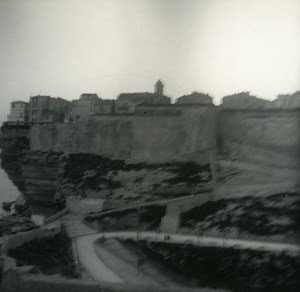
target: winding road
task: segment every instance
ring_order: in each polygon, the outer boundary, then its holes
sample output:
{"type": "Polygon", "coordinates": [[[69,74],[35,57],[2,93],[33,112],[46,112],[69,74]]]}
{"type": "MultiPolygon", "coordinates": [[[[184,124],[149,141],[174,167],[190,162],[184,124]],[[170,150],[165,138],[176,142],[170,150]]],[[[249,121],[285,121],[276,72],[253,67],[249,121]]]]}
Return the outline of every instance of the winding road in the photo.
{"type": "Polygon", "coordinates": [[[160,242],[167,242],[181,244],[190,244],[198,246],[202,246],[229,247],[239,249],[248,249],[275,252],[286,252],[293,255],[300,255],[300,246],[294,244],[274,243],[270,242],[256,241],[237,239],[226,239],[222,238],[180,234],[160,233],[156,232],[120,231],[116,231],[114,232],[109,232],[87,235],[76,238],[77,247],[79,262],[96,280],[110,282],[119,283],[123,282],[117,275],[103,264],[97,255],[94,248],[94,244],[97,239],[104,238],[112,238],[116,237],[124,239],[145,240],[160,242]]]}

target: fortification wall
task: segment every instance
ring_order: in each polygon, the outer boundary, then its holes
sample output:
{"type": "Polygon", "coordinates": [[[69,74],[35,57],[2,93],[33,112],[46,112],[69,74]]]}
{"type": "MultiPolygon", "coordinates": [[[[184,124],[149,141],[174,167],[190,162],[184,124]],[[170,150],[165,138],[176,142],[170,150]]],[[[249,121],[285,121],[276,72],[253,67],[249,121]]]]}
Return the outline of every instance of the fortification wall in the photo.
{"type": "Polygon", "coordinates": [[[197,108],[195,111],[192,107],[187,109],[188,113],[180,116],[121,116],[96,116],[84,123],[68,124],[36,125],[33,126],[30,133],[30,140],[31,150],[48,151],[60,151],[68,154],[73,153],[90,153],[113,159],[123,159],[132,162],[162,163],[176,161],[183,161],[208,162],[209,156],[207,151],[214,147],[215,119],[214,108],[210,107],[197,108]]]}
{"type": "Polygon", "coordinates": [[[270,164],[288,166],[299,166],[300,150],[300,111],[292,110],[223,110],[219,112],[217,125],[219,148],[221,152],[230,158],[239,158],[247,160],[256,160],[270,164]]]}
{"type": "Polygon", "coordinates": [[[209,160],[209,153],[213,149],[216,137],[218,142],[219,152],[230,158],[238,158],[248,160],[264,161],[269,164],[288,166],[299,166],[300,150],[300,111],[294,110],[220,110],[217,115],[217,124],[215,128],[215,107],[185,107],[181,115],[171,116],[136,116],[132,115],[96,116],[84,123],[70,124],[34,125],[30,132],[31,150],[50,151],[58,151],[68,153],[90,153],[114,159],[123,159],[129,162],[137,162],[160,163],[178,161],[192,161],[206,164],[209,160]]]}

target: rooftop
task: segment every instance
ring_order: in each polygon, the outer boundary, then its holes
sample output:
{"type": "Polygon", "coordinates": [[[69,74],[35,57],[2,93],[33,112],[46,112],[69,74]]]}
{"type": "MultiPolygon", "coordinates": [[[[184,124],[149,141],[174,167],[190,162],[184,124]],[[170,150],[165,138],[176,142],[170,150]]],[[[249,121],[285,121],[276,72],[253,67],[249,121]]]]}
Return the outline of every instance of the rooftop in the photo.
{"type": "Polygon", "coordinates": [[[21,104],[19,103],[24,104],[28,104],[28,102],[20,101],[14,101],[10,103],[13,104],[21,104]]]}

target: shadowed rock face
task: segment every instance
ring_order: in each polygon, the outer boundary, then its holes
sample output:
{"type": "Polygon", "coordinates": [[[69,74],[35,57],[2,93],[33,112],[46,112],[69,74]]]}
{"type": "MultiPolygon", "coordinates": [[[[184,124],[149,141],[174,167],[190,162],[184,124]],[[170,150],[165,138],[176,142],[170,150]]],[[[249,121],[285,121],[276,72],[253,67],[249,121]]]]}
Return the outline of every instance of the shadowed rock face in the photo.
{"type": "Polygon", "coordinates": [[[36,202],[43,205],[48,205],[52,206],[55,192],[58,184],[59,171],[61,168],[61,160],[58,159],[62,154],[57,154],[34,152],[29,151],[29,141],[26,136],[10,135],[9,137],[3,134],[1,141],[1,166],[8,175],[10,179],[19,190],[25,197],[28,203],[34,204],[36,202]]]}
{"type": "Polygon", "coordinates": [[[59,184],[60,175],[63,167],[63,159],[61,154],[34,152],[28,152],[21,162],[22,176],[24,183],[24,193],[26,197],[33,202],[37,202],[48,205],[52,205],[54,201],[54,196],[59,184]]]}
{"type": "Polygon", "coordinates": [[[25,137],[19,137],[17,138],[1,139],[1,166],[19,190],[20,192],[24,192],[25,188],[25,183],[22,174],[22,163],[23,165],[22,159],[26,154],[29,150],[29,140],[25,137]]]}
{"type": "Polygon", "coordinates": [[[147,163],[129,164],[122,160],[113,160],[95,155],[79,153],[67,156],[61,153],[34,151],[30,151],[27,138],[21,137],[16,137],[12,139],[3,139],[2,144],[2,167],[8,174],[10,178],[24,196],[31,207],[36,208],[37,206],[62,207],[67,196],[73,195],[83,197],[105,199],[107,208],[113,208],[122,205],[146,202],[177,197],[199,193],[210,188],[211,175],[209,165],[199,165],[192,163],[146,164],[147,163]]]}

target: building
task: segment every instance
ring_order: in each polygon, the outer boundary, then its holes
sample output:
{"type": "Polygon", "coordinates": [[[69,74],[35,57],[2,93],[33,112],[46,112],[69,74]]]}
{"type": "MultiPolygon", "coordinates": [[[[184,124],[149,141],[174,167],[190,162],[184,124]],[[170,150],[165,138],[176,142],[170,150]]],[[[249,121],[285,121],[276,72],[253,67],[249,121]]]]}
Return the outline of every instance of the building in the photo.
{"type": "Polygon", "coordinates": [[[193,93],[189,95],[185,95],[180,97],[176,100],[176,104],[189,104],[206,105],[212,105],[212,97],[207,94],[203,94],[198,92],[193,92],[193,93]]]}
{"type": "Polygon", "coordinates": [[[299,109],[300,107],[300,91],[298,91],[292,94],[284,94],[278,95],[278,96],[273,102],[272,100],[272,105],[274,108],[283,109],[299,109]]]}
{"type": "Polygon", "coordinates": [[[159,80],[155,83],[155,88],[154,93],[157,95],[163,95],[163,87],[164,87],[163,83],[159,80]]]}
{"type": "Polygon", "coordinates": [[[28,107],[28,112],[29,122],[43,122],[47,123],[56,122],[63,122],[66,113],[67,113],[70,103],[70,102],[61,98],[53,98],[49,96],[41,96],[40,95],[36,96],[30,97],[30,101],[28,107]]]}
{"type": "Polygon", "coordinates": [[[78,100],[71,101],[70,107],[65,119],[66,122],[72,122],[81,121],[87,117],[91,115],[98,114],[112,114],[114,111],[114,100],[104,100],[98,97],[98,95],[94,93],[83,93],[78,100]]]}
{"type": "Polygon", "coordinates": [[[265,109],[270,107],[271,102],[263,99],[260,99],[254,96],[251,96],[249,92],[243,92],[235,94],[229,96],[225,96],[222,101],[221,108],[224,109],[235,109],[235,110],[239,109],[243,110],[248,109],[265,109]]]}
{"type": "Polygon", "coordinates": [[[13,101],[15,102],[11,102],[10,110],[10,114],[8,115],[7,120],[9,122],[26,122],[28,119],[28,103],[23,101],[13,101]]]}
{"type": "Polygon", "coordinates": [[[97,114],[113,114],[115,111],[115,100],[105,99],[104,100],[102,99],[98,105],[97,110],[97,114]]]}
{"type": "Polygon", "coordinates": [[[132,114],[136,111],[135,110],[138,105],[162,105],[162,104],[166,105],[171,104],[171,99],[163,94],[163,85],[159,79],[155,84],[155,92],[153,93],[146,92],[138,93],[123,93],[119,95],[116,101],[116,105],[115,109],[116,113],[121,114],[132,114]]]}

